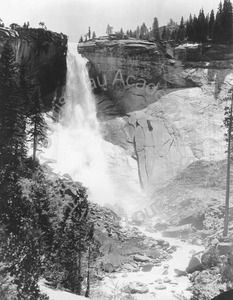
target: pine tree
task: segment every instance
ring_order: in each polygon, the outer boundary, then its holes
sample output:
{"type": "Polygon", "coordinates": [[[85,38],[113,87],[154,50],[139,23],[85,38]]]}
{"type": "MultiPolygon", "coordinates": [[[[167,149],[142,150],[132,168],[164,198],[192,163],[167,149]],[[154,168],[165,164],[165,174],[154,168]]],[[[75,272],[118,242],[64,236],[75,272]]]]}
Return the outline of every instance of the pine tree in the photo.
{"type": "Polygon", "coordinates": [[[186,28],[186,34],[187,40],[191,41],[189,40],[191,40],[191,35],[190,37],[191,33],[191,29],[193,25],[192,15],[190,14],[188,21],[187,19],[186,28]]]}
{"type": "Polygon", "coordinates": [[[183,16],[182,16],[179,27],[178,31],[178,35],[177,38],[179,42],[183,42],[184,39],[186,35],[186,31],[185,28],[184,20],[183,16]]]}
{"type": "Polygon", "coordinates": [[[38,150],[39,146],[44,147],[47,145],[47,135],[46,133],[48,128],[47,127],[43,114],[43,106],[40,95],[39,87],[35,84],[34,90],[32,94],[31,100],[30,117],[29,124],[30,128],[28,132],[28,141],[32,142],[33,152],[33,172],[35,171],[36,163],[36,157],[38,150]]]}
{"type": "Polygon", "coordinates": [[[224,36],[223,31],[223,27],[222,20],[223,12],[222,3],[220,2],[216,16],[215,21],[213,25],[213,41],[216,42],[223,42],[223,38],[224,36]]]}
{"type": "Polygon", "coordinates": [[[19,168],[26,156],[26,148],[25,127],[26,125],[25,104],[20,94],[19,81],[19,68],[15,61],[15,55],[12,46],[8,43],[6,43],[3,48],[2,55],[0,61],[0,135],[0,163],[1,171],[4,171],[4,166],[19,168]]]}
{"type": "Polygon", "coordinates": [[[176,41],[177,37],[177,31],[175,30],[173,30],[171,34],[171,39],[172,41],[176,41]]]}
{"type": "Polygon", "coordinates": [[[210,17],[208,25],[208,35],[211,40],[213,36],[213,25],[215,21],[215,17],[214,10],[211,10],[210,17]]]}
{"type": "Polygon", "coordinates": [[[8,188],[10,191],[8,194],[8,208],[3,215],[1,210],[1,226],[4,222],[7,235],[0,252],[0,258],[5,264],[5,272],[10,272],[13,277],[18,290],[17,299],[33,299],[31,300],[41,299],[38,283],[39,278],[42,273],[42,262],[41,258],[51,242],[51,226],[49,220],[49,199],[47,195],[45,180],[41,181],[41,174],[37,174],[34,179],[22,178],[15,184],[8,180],[8,188]]]}
{"type": "Polygon", "coordinates": [[[232,41],[233,27],[232,29],[233,23],[233,15],[232,4],[230,0],[224,0],[222,12],[222,21],[223,35],[223,40],[226,44],[226,42],[230,42],[232,41]]]}
{"type": "Polygon", "coordinates": [[[197,39],[198,42],[205,42],[207,40],[208,30],[208,23],[205,16],[204,11],[202,8],[199,13],[199,15],[197,21],[196,27],[197,39]]]}
{"type": "Polygon", "coordinates": [[[153,37],[155,41],[159,41],[160,40],[159,29],[159,25],[158,20],[155,16],[152,27],[153,37]]]}
{"type": "Polygon", "coordinates": [[[124,39],[124,32],[122,28],[120,30],[120,39],[124,39]]]}
{"type": "Polygon", "coordinates": [[[82,34],[79,40],[79,43],[83,43],[83,39],[82,34]]]}
{"type": "Polygon", "coordinates": [[[20,178],[26,172],[25,161],[27,157],[26,136],[26,110],[25,103],[20,90],[19,85],[18,66],[15,61],[15,55],[12,47],[10,44],[6,43],[3,47],[2,55],[0,61],[0,143],[0,201],[2,221],[11,228],[17,227],[17,219],[14,214],[14,210],[11,206],[16,207],[15,202],[20,194],[17,185],[20,178]]]}
{"type": "Polygon", "coordinates": [[[164,26],[163,29],[161,37],[163,40],[167,40],[168,34],[167,33],[166,26],[164,26]]]}
{"type": "Polygon", "coordinates": [[[136,38],[139,39],[140,37],[140,28],[141,27],[137,26],[135,34],[136,34],[136,38]]]}
{"type": "Polygon", "coordinates": [[[93,30],[92,36],[92,40],[95,40],[96,36],[95,30],[94,32],[93,30]]]}
{"type": "Polygon", "coordinates": [[[1,18],[0,20],[0,27],[5,27],[4,23],[3,22],[1,18]]]}
{"type": "Polygon", "coordinates": [[[91,228],[94,227],[92,223],[88,221],[88,215],[89,205],[87,199],[86,190],[83,188],[76,189],[75,187],[72,187],[72,191],[66,198],[66,204],[64,208],[64,214],[61,221],[58,223],[54,241],[53,256],[55,260],[54,262],[62,277],[60,282],[67,288],[79,295],[82,293],[82,282],[88,259],[85,262],[86,252],[88,257],[88,247],[90,251],[91,248],[93,237],[91,237],[91,228]]]}
{"type": "Polygon", "coordinates": [[[39,230],[37,230],[34,207],[31,200],[27,199],[23,193],[22,179],[29,174],[26,161],[27,159],[26,134],[26,119],[28,114],[26,97],[22,90],[26,87],[25,74],[25,69],[21,66],[20,70],[15,61],[15,57],[13,49],[11,45],[6,43],[3,48],[2,55],[0,61],[0,103],[1,107],[0,112],[1,116],[0,131],[0,156],[1,160],[0,181],[0,225],[4,230],[4,240],[1,245],[0,250],[0,259],[4,264],[4,272],[13,276],[18,292],[17,299],[41,299],[37,281],[40,275],[39,270],[40,266],[39,251],[40,253],[39,230]]]}
{"type": "Polygon", "coordinates": [[[106,31],[107,35],[111,35],[112,33],[113,27],[108,24],[107,27],[106,31]]]}
{"type": "Polygon", "coordinates": [[[144,22],[140,28],[140,36],[139,34],[140,39],[144,39],[144,40],[148,39],[148,32],[149,34],[148,29],[145,23],[144,22]]]}

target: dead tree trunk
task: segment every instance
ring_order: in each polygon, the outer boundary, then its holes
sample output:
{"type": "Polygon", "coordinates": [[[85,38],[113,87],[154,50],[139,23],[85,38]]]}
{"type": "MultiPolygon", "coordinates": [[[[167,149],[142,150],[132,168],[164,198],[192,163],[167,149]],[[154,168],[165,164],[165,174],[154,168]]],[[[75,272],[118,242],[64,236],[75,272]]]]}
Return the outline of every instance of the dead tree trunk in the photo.
{"type": "Polygon", "coordinates": [[[231,158],[231,142],[232,124],[232,111],[233,93],[231,99],[231,104],[229,118],[228,137],[227,159],[227,172],[226,191],[225,209],[224,226],[223,235],[224,237],[228,235],[228,228],[229,210],[229,206],[230,188],[230,176],[231,158]]]}

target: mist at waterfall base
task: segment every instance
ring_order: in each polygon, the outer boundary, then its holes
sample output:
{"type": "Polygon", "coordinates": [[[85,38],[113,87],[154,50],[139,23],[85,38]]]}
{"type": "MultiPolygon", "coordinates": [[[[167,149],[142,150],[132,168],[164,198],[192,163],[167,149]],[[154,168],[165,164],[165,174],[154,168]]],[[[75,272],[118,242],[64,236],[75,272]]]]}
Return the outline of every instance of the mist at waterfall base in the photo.
{"type": "MultiPolygon", "coordinates": [[[[50,146],[46,149],[44,149],[43,158],[51,159],[55,162],[50,165],[55,173],[64,174],[68,174],[76,181],[81,182],[84,186],[88,188],[88,195],[90,200],[101,205],[106,205],[122,207],[126,210],[130,211],[137,208],[137,203],[142,202],[141,195],[140,186],[137,180],[130,181],[129,175],[125,172],[124,168],[117,173],[118,162],[112,162],[121,156],[121,161],[124,154],[120,147],[104,141],[100,133],[100,126],[96,116],[96,111],[95,98],[92,92],[91,85],[86,66],[87,60],[82,57],[77,51],[77,45],[69,43],[67,54],[67,70],[66,87],[64,95],[64,103],[60,119],[58,123],[53,122],[51,118],[47,120],[49,126],[51,130],[50,141],[50,146]]],[[[125,157],[126,165],[130,163],[129,159],[125,157]]]]}

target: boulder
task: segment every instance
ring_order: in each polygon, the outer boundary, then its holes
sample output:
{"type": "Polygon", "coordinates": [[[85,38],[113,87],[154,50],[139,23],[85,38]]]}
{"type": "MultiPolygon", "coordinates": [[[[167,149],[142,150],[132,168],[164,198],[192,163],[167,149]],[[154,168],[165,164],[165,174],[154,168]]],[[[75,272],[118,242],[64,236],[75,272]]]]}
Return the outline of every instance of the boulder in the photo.
{"type": "Polygon", "coordinates": [[[153,249],[155,250],[148,249],[150,250],[146,250],[145,253],[149,258],[156,259],[160,258],[161,254],[159,250],[157,249],[153,249]]]}
{"type": "Polygon", "coordinates": [[[146,240],[145,238],[143,242],[147,247],[148,248],[154,248],[157,244],[157,242],[151,238],[146,238],[146,240]]]}
{"type": "Polygon", "coordinates": [[[102,270],[106,272],[111,273],[115,271],[115,267],[111,263],[107,262],[108,263],[102,263],[102,270]]]}
{"type": "Polygon", "coordinates": [[[233,290],[229,290],[229,291],[224,292],[213,298],[211,299],[214,300],[228,300],[233,299],[233,290]]]}
{"type": "Polygon", "coordinates": [[[167,277],[166,276],[163,280],[164,283],[170,283],[171,281],[171,279],[167,277]]]}
{"type": "Polygon", "coordinates": [[[217,246],[218,252],[219,250],[219,255],[224,255],[232,253],[232,247],[231,243],[221,242],[223,243],[219,243],[217,246]]]}
{"type": "Polygon", "coordinates": [[[192,273],[196,271],[200,271],[204,268],[203,267],[201,260],[198,256],[192,256],[192,258],[190,260],[188,267],[186,268],[186,272],[188,273],[192,273]]]}
{"type": "Polygon", "coordinates": [[[177,249],[177,247],[176,246],[172,246],[170,247],[166,250],[167,252],[167,253],[171,254],[175,252],[177,249]]]}
{"type": "Polygon", "coordinates": [[[162,239],[158,239],[156,240],[157,244],[158,245],[162,247],[164,244],[165,243],[167,242],[162,239]]]}
{"type": "Polygon", "coordinates": [[[146,272],[150,272],[151,270],[154,266],[153,264],[147,264],[142,267],[141,271],[146,272]]]}
{"type": "Polygon", "coordinates": [[[166,230],[161,234],[165,237],[183,237],[187,236],[193,232],[193,229],[191,224],[185,224],[187,225],[176,226],[166,230]]]}
{"type": "Polygon", "coordinates": [[[157,290],[163,290],[168,288],[163,284],[164,283],[159,282],[155,284],[154,288],[157,290]]]}
{"type": "Polygon", "coordinates": [[[147,286],[147,285],[144,284],[140,282],[133,282],[129,283],[124,289],[124,292],[134,294],[138,293],[141,294],[147,293],[149,290],[147,286]]]}
{"type": "Polygon", "coordinates": [[[165,269],[162,274],[163,275],[168,275],[169,272],[168,269],[165,269]]]}
{"type": "MultiPolygon", "coordinates": [[[[217,247],[213,246],[209,246],[204,252],[201,257],[202,264],[203,264],[205,268],[211,268],[217,266],[221,257],[220,255],[219,257],[219,251],[218,253],[217,247]]],[[[225,259],[225,254],[224,257],[225,259]]]]}
{"type": "Polygon", "coordinates": [[[142,255],[138,254],[137,254],[135,255],[134,256],[134,260],[138,262],[147,262],[152,261],[150,260],[152,259],[147,256],[142,255]]]}
{"type": "Polygon", "coordinates": [[[164,249],[168,249],[170,245],[169,242],[165,241],[162,243],[162,248],[164,249]]]}
{"type": "Polygon", "coordinates": [[[154,231],[161,231],[165,230],[170,226],[166,223],[156,223],[153,227],[154,231]]]}
{"type": "Polygon", "coordinates": [[[204,225],[203,226],[203,222],[205,219],[205,214],[206,213],[197,211],[195,214],[191,215],[181,219],[179,223],[179,225],[191,224],[194,227],[199,230],[202,230],[204,225]]]}
{"type": "Polygon", "coordinates": [[[219,241],[215,236],[215,238],[211,240],[211,244],[212,246],[216,246],[219,242],[219,241]]]}
{"type": "Polygon", "coordinates": [[[121,270],[127,271],[128,272],[132,272],[139,271],[139,267],[135,264],[137,263],[133,264],[134,263],[130,264],[132,263],[126,263],[122,266],[121,270]]]}
{"type": "Polygon", "coordinates": [[[187,276],[187,272],[182,270],[176,269],[174,269],[175,274],[176,272],[177,277],[186,276],[187,276]]]}

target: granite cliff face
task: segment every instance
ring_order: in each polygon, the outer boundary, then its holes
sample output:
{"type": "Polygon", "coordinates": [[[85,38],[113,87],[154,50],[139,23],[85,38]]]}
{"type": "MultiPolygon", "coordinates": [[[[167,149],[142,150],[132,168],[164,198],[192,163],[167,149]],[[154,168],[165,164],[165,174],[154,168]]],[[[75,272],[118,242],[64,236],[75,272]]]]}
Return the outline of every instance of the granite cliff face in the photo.
{"type": "Polygon", "coordinates": [[[33,79],[39,82],[41,88],[41,92],[44,104],[49,109],[53,100],[55,95],[59,95],[65,83],[66,73],[66,61],[67,37],[64,35],[42,29],[24,28],[16,28],[16,30],[12,30],[5,28],[0,28],[0,54],[1,54],[3,46],[6,42],[10,42],[16,54],[16,58],[17,62],[25,61],[27,68],[27,76],[31,79],[33,79]]]}
{"type": "Polygon", "coordinates": [[[102,131],[106,140],[122,148],[130,156],[137,161],[141,186],[150,194],[165,185],[181,171],[197,160],[217,161],[225,158],[225,147],[223,122],[226,99],[233,84],[233,64],[232,45],[183,45],[175,48],[170,45],[164,45],[134,40],[111,41],[105,40],[95,40],[97,41],[79,44],[78,51],[89,60],[89,69],[92,85],[97,97],[98,114],[102,123],[102,131]]]}

